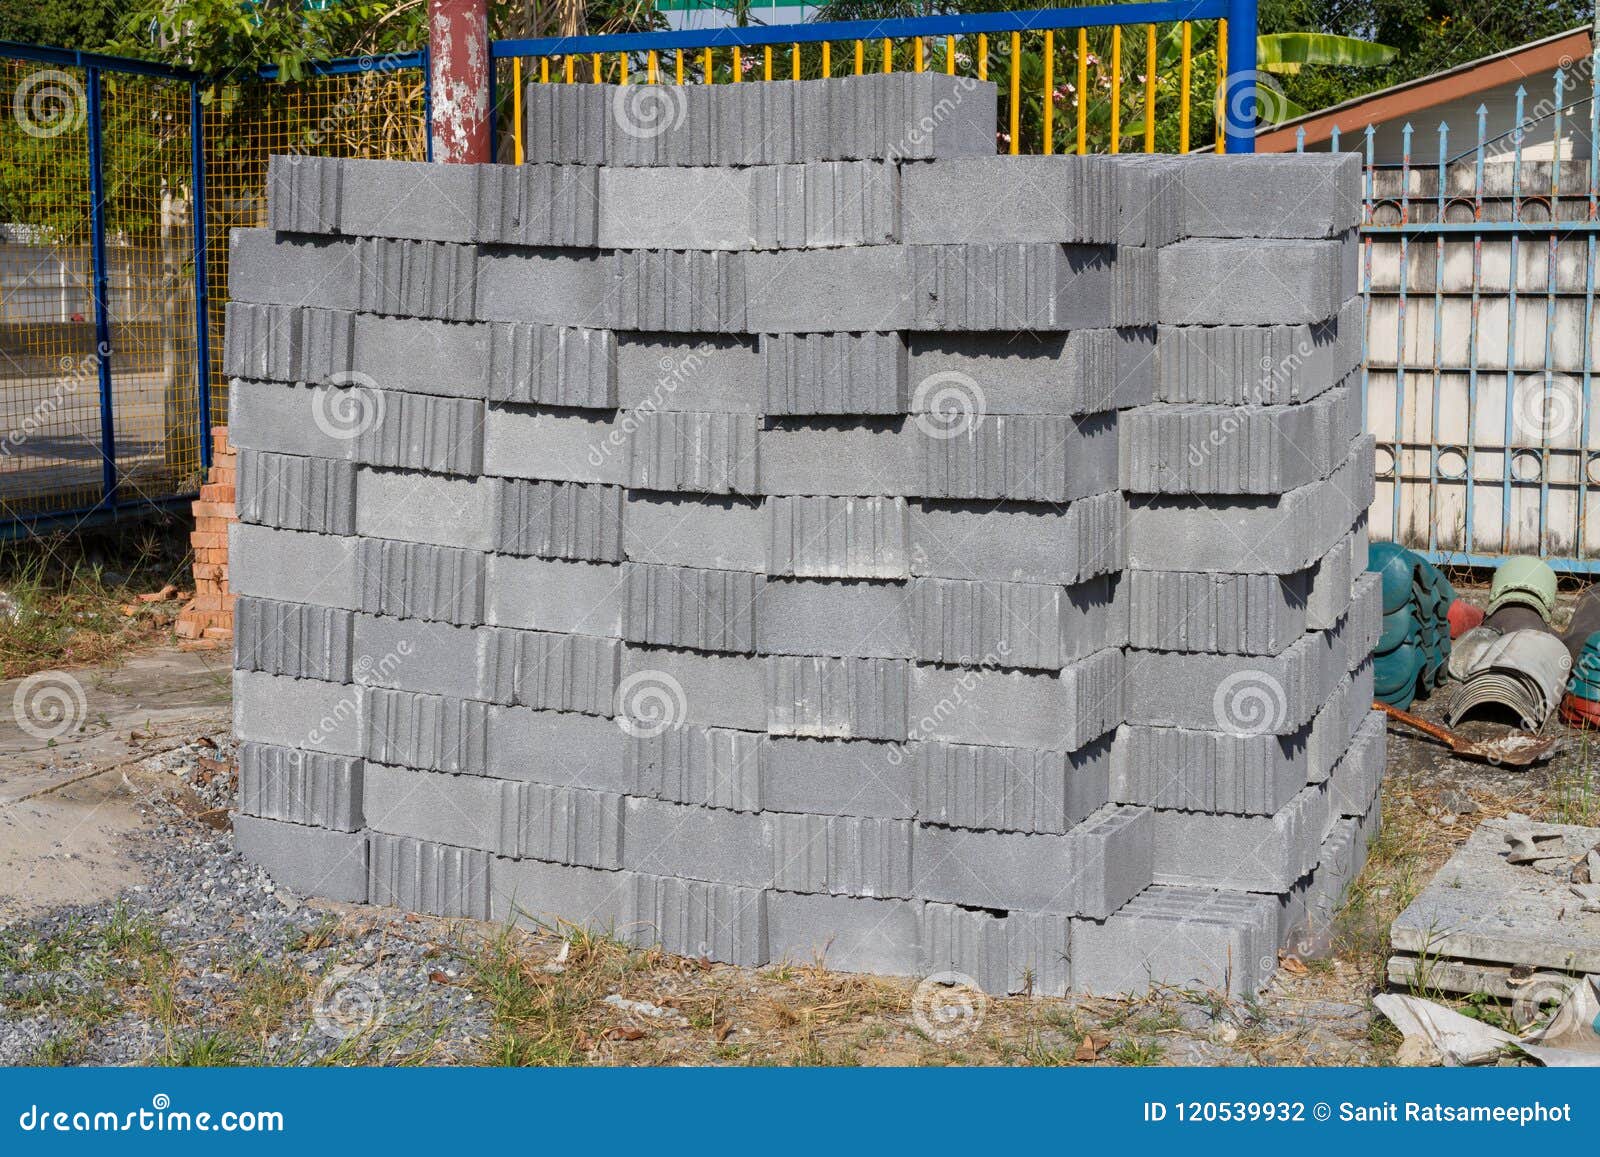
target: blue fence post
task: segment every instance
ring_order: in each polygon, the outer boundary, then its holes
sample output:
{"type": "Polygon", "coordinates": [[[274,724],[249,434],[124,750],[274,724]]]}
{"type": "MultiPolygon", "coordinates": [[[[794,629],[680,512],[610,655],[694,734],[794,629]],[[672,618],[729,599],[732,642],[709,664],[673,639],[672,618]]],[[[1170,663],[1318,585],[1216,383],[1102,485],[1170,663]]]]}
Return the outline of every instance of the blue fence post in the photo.
{"type": "Polygon", "coordinates": [[[1228,70],[1224,88],[1224,111],[1225,151],[1230,154],[1254,153],[1255,149],[1258,62],[1257,56],[1258,17],[1256,0],[1228,0],[1227,51],[1228,70]]]}
{"type": "Polygon", "coordinates": [[[425,46],[421,51],[421,62],[423,81],[423,113],[425,132],[425,160],[429,162],[433,160],[432,102],[431,57],[429,48],[425,46]]]}
{"type": "Polygon", "coordinates": [[[203,105],[199,80],[192,80],[190,97],[191,161],[191,223],[194,272],[195,346],[198,421],[202,468],[208,470],[212,464],[209,332],[209,303],[207,257],[206,181],[205,172],[203,105]]]}
{"type": "Polygon", "coordinates": [[[103,505],[114,506],[117,484],[116,453],[112,388],[110,322],[108,313],[109,283],[105,237],[106,232],[103,157],[102,85],[100,68],[91,65],[86,70],[88,151],[90,192],[92,279],[100,408],[103,505]]]}

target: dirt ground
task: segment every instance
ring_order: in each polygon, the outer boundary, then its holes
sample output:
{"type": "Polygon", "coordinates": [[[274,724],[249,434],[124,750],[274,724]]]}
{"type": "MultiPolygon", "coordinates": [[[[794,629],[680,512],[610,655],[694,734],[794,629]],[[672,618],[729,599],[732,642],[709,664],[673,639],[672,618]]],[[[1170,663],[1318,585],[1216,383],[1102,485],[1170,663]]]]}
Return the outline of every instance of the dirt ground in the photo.
{"type": "MultiPolygon", "coordinates": [[[[1549,723],[1567,742],[1551,764],[1522,772],[1460,762],[1431,741],[1391,730],[1382,832],[1340,918],[1336,950],[1326,960],[1285,960],[1270,989],[1244,1002],[1208,992],[1167,991],[1133,1002],[1090,999],[989,999],[906,980],[832,974],[814,960],[748,970],[632,949],[603,938],[546,934],[291,897],[233,852],[226,814],[234,789],[231,739],[226,722],[225,654],[200,660],[168,650],[136,655],[115,671],[80,676],[99,706],[82,734],[42,746],[23,735],[0,739],[0,1063],[238,1063],[1022,1065],[1372,1065],[1392,1062],[1399,1036],[1371,1011],[1370,998],[1383,990],[1389,924],[1481,820],[1515,811],[1552,822],[1600,824],[1600,801],[1588,736],[1549,723]]],[[[1500,1024],[1505,1012],[1488,1002],[1459,1000],[1459,1009],[1500,1024]]],[[[1438,718],[1448,694],[1440,691],[1417,710],[1438,718]]]]}

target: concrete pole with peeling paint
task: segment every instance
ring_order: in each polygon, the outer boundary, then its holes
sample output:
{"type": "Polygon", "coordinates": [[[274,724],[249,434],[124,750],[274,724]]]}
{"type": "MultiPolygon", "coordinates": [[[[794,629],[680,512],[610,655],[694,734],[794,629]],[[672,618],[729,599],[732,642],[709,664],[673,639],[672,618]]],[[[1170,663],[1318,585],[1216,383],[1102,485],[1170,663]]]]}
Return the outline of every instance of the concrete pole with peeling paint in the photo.
{"type": "Polygon", "coordinates": [[[489,107],[490,66],[487,0],[428,0],[433,160],[444,163],[487,163],[492,160],[489,107]]]}

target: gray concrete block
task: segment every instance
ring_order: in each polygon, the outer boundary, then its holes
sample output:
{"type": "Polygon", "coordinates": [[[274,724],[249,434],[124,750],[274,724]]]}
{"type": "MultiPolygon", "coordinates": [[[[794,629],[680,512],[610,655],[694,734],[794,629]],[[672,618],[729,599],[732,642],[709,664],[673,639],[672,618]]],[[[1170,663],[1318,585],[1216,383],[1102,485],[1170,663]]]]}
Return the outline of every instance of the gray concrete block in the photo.
{"type": "Polygon", "coordinates": [[[374,687],[367,694],[363,752],[371,762],[453,773],[483,775],[487,760],[486,722],[488,707],[486,703],[374,687]]]}
{"type": "Polygon", "coordinates": [[[269,157],[267,176],[267,215],[269,229],[291,233],[329,234],[339,232],[342,183],[346,171],[336,159],[296,154],[269,157]]]}
{"type": "Polygon", "coordinates": [[[816,738],[906,739],[909,665],[902,661],[886,659],[769,656],[766,661],[767,732],[816,738]]]}
{"type": "Polygon", "coordinates": [[[764,665],[745,656],[726,656],[628,644],[624,649],[622,682],[619,687],[616,714],[620,726],[630,734],[655,733],[676,724],[694,724],[757,732],[766,731],[768,715],[764,665]]]}
{"type": "Polygon", "coordinates": [[[584,163],[559,165],[537,164],[472,166],[476,180],[475,231],[472,239],[487,243],[511,245],[586,248],[597,245],[600,213],[599,171],[591,158],[584,158],[584,163]]]}
{"type": "Polygon", "coordinates": [[[758,489],[758,419],[752,414],[658,412],[639,412],[630,436],[628,485],[636,489],[724,494],[729,493],[756,494],[758,489]]]}
{"type": "Polygon", "coordinates": [[[528,250],[485,247],[478,259],[476,309],[480,321],[519,322],[559,326],[609,328],[607,304],[609,259],[604,254],[574,250],[528,250]]]}
{"type": "Polygon", "coordinates": [[[351,832],[363,829],[363,761],[358,758],[302,750],[248,741],[238,746],[239,809],[244,815],[351,832]]]}
{"type": "Polygon", "coordinates": [[[608,111],[607,96],[615,91],[606,86],[583,84],[566,85],[530,83],[524,87],[523,131],[527,164],[596,165],[605,160],[608,111]]]}
{"type": "Polygon", "coordinates": [[[1126,697],[1127,723],[1215,730],[1241,735],[1291,733],[1310,721],[1350,666],[1347,634],[1342,629],[1329,632],[1306,632],[1281,654],[1270,656],[1241,656],[1129,650],[1127,660],[1130,682],[1126,697]]]}
{"type": "Polygon", "coordinates": [[[352,440],[352,457],[364,465],[470,476],[482,473],[484,450],[484,403],[475,399],[439,397],[398,392],[365,390],[362,404],[370,417],[352,440]]]}
{"type": "Polygon", "coordinates": [[[1356,588],[1356,577],[1366,571],[1366,555],[1355,558],[1350,547],[1354,538],[1353,532],[1335,544],[1309,572],[1309,588],[1306,600],[1307,629],[1332,629],[1349,610],[1356,588]]]}
{"type": "Polygon", "coordinates": [[[1381,821],[1380,810],[1376,802],[1368,814],[1360,818],[1340,818],[1323,843],[1317,868],[1279,904],[1279,944],[1287,951],[1303,959],[1329,955],[1338,939],[1340,913],[1350,886],[1362,871],[1367,861],[1370,842],[1377,836],[1381,821]]]}
{"type": "Polygon", "coordinates": [[[1307,401],[1344,380],[1359,366],[1362,357],[1365,303],[1358,295],[1343,301],[1335,319],[1300,325],[1195,325],[1158,327],[1156,343],[1157,399],[1169,402],[1272,405],[1307,401]]]}
{"type": "Polygon", "coordinates": [[[575,927],[606,934],[628,935],[635,925],[635,878],[633,873],[601,870],[529,860],[518,860],[495,857],[490,868],[491,898],[491,918],[499,923],[517,925],[554,933],[575,927]]]}
{"type": "Polygon", "coordinates": [[[388,392],[397,391],[454,398],[484,399],[489,389],[492,326],[481,323],[355,314],[353,347],[348,372],[331,378],[337,384],[355,384],[388,392]]]}
{"type": "Polygon", "coordinates": [[[858,581],[822,581],[773,579],[765,581],[757,607],[756,649],[767,654],[907,659],[914,656],[912,603],[906,584],[858,581]]]}
{"type": "Polygon", "coordinates": [[[626,559],[642,563],[682,566],[699,566],[760,572],[766,568],[769,534],[768,515],[762,502],[747,499],[628,491],[624,497],[623,544],[626,559]]]}
{"type": "Polygon", "coordinates": [[[1268,980],[1273,966],[1262,967],[1264,960],[1275,962],[1275,947],[1260,943],[1260,918],[1276,904],[1272,897],[1246,897],[1242,902],[1261,911],[1255,912],[1218,903],[1219,893],[1203,888],[1151,888],[1104,921],[1077,920],[1072,923],[1073,989],[1102,997],[1142,995],[1155,988],[1222,992],[1235,997],[1253,996],[1268,980]]]}
{"type": "Polygon", "coordinates": [[[858,246],[790,253],[755,252],[739,257],[748,299],[743,329],[760,334],[886,331],[910,328],[913,320],[910,258],[907,249],[897,246],[858,246]]]}
{"type": "Polygon", "coordinates": [[[1158,250],[1160,322],[1173,325],[1262,325],[1315,323],[1336,317],[1343,303],[1360,292],[1357,244],[1353,235],[1341,240],[1231,240],[1191,239],[1158,250]]]}
{"type": "Polygon", "coordinates": [[[931,742],[916,744],[913,760],[916,772],[915,814],[922,822],[952,827],[1031,833],[1067,833],[1109,801],[1113,746],[1110,737],[1103,737],[1073,752],[1050,751],[931,742]]]}
{"type": "Polygon", "coordinates": [[[626,585],[621,567],[616,565],[491,555],[486,570],[487,620],[490,624],[536,630],[621,638],[626,602],[626,585]]]}
{"type": "MultiPolygon", "coordinates": [[[[580,634],[557,634],[535,631],[509,632],[515,647],[511,702],[539,709],[611,716],[620,675],[620,640],[580,634]]],[[[506,661],[503,632],[500,662],[506,661]]]]}
{"type": "Polygon", "coordinates": [[[1159,496],[1130,499],[1126,522],[1128,565],[1135,569],[1287,574],[1307,569],[1331,549],[1373,500],[1372,441],[1363,437],[1349,459],[1329,477],[1274,497],[1222,497],[1159,496]]]}
{"type": "Polygon", "coordinates": [[[482,851],[453,847],[435,842],[372,833],[369,837],[368,858],[368,902],[442,916],[487,920],[490,913],[490,856],[482,851]]]}
{"type": "Polygon", "coordinates": [[[229,232],[229,296],[232,301],[300,306],[349,311],[363,308],[359,288],[361,275],[356,240],[278,234],[269,229],[237,228],[229,232]]]}
{"type": "Polygon", "coordinates": [[[733,333],[759,331],[747,319],[747,269],[744,254],[709,251],[657,250],[615,250],[606,255],[605,326],[615,329],[683,333],[733,333]]]}
{"type": "Polygon", "coordinates": [[[925,475],[923,493],[929,497],[957,499],[999,499],[1061,503],[1115,489],[1118,466],[1118,416],[1113,414],[1082,417],[1035,415],[985,415],[954,430],[931,432],[915,422],[911,425],[920,438],[925,475]]]}
{"type": "Polygon", "coordinates": [[[1029,834],[973,830],[917,825],[915,840],[915,893],[923,899],[997,909],[1106,917],[1151,883],[1153,823],[1149,809],[1108,806],[1065,834],[1029,834]]]}
{"type": "Polygon", "coordinates": [[[768,524],[765,570],[769,575],[829,578],[904,578],[910,574],[911,559],[908,551],[910,512],[904,498],[892,497],[784,496],[769,498],[765,504],[768,524]]]}
{"type": "Polygon", "coordinates": [[[481,552],[422,544],[365,538],[358,540],[357,571],[358,609],[369,614],[452,622],[463,626],[483,622],[485,557],[481,552]]]}
{"type": "Polygon", "coordinates": [[[995,995],[1023,993],[1036,996],[1065,996],[1072,988],[1070,957],[1071,919],[1063,915],[1015,912],[1002,915],[945,904],[930,903],[923,906],[920,939],[922,951],[918,972],[929,976],[951,972],[973,979],[982,991],[995,995]]]}
{"type": "Polygon", "coordinates": [[[760,171],[751,169],[678,167],[672,168],[630,167],[606,167],[599,170],[600,217],[598,247],[608,249],[746,250],[760,246],[762,218],[776,207],[759,203],[772,180],[760,180],[760,171]]]}
{"type": "Polygon", "coordinates": [[[512,702],[515,674],[516,634],[478,626],[459,626],[446,622],[358,615],[353,630],[353,666],[362,682],[373,686],[489,702],[512,702]]]}
{"type": "Polygon", "coordinates": [[[628,794],[688,804],[746,812],[762,811],[762,757],[764,736],[749,732],[693,726],[669,726],[654,734],[651,729],[632,736],[628,747],[628,794]]]}
{"type": "Polygon", "coordinates": [[[620,418],[582,410],[541,410],[490,404],[484,419],[484,472],[494,476],[619,485],[627,482],[630,435],[638,419],[631,414],[620,418]]]}
{"type": "Polygon", "coordinates": [[[1067,751],[1076,750],[1115,727],[1123,719],[1123,654],[1114,647],[1066,665],[1059,672],[1037,673],[981,668],[948,668],[920,665],[912,667],[910,686],[910,737],[993,746],[1010,746],[1067,751]]]}
{"type": "Polygon", "coordinates": [[[579,408],[608,409],[617,407],[617,335],[610,330],[503,322],[491,324],[487,376],[487,396],[491,401],[579,408]]]}
{"type": "Polygon", "coordinates": [[[229,529],[230,586],[234,594],[350,609],[359,605],[355,560],[356,542],[355,538],[275,529],[241,523],[229,529]]]}
{"type": "Polygon", "coordinates": [[[801,131],[797,158],[882,158],[903,161],[992,153],[994,149],[997,88],[988,82],[927,72],[902,72],[796,83],[793,91],[801,131]]]}
{"type": "Polygon", "coordinates": [[[772,886],[788,891],[888,898],[912,898],[912,822],[907,820],[773,813],[771,817],[772,886]]]}
{"type": "Polygon", "coordinates": [[[1182,236],[1232,238],[1338,238],[1361,223],[1361,158],[1354,153],[1267,154],[1262,163],[1241,164],[1241,157],[1200,154],[1174,166],[1181,189],[1182,236]]]}
{"type": "Polygon", "coordinates": [[[1359,401],[1351,390],[1337,387],[1308,403],[1290,406],[1242,407],[1163,405],[1132,409],[1120,415],[1120,460],[1122,489],[1138,493],[1277,494],[1325,477],[1346,458],[1351,440],[1359,433],[1359,401]]]}
{"type": "Polygon", "coordinates": [[[1116,244],[1119,238],[1116,174],[1105,158],[1097,156],[990,156],[948,158],[902,167],[902,207],[905,241],[915,244],[984,243],[1071,243],[1116,244]]]}
{"type": "Polygon", "coordinates": [[[1282,576],[1198,572],[1130,570],[1121,579],[1129,619],[1128,644],[1143,650],[1271,655],[1282,654],[1309,628],[1307,599],[1313,576],[1307,571],[1282,576]]]}
{"type": "Polygon", "coordinates": [[[767,893],[762,889],[633,873],[636,890],[634,927],[629,938],[636,943],[660,945],[665,951],[682,956],[726,962],[745,967],[758,967],[768,962],[767,893]]]}
{"type": "Polygon", "coordinates": [[[346,403],[365,396],[326,386],[308,387],[288,384],[235,380],[229,388],[229,416],[230,444],[236,448],[335,459],[350,458],[350,428],[360,422],[363,411],[346,403]]]}
{"type": "Polygon", "coordinates": [[[1144,405],[1152,399],[1155,385],[1154,331],[1147,329],[1081,329],[1066,333],[950,334],[912,334],[908,340],[909,412],[924,414],[944,425],[971,420],[965,415],[1081,415],[1144,405]]]}
{"type": "Polygon", "coordinates": [[[349,235],[467,243],[477,240],[478,192],[480,177],[491,166],[443,166],[403,161],[347,159],[330,162],[339,174],[338,228],[331,231],[349,235]]]}
{"type": "Polygon", "coordinates": [[[365,773],[365,812],[368,828],[375,832],[504,854],[518,854],[517,838],[524,785],[472,775],[455,775],[368,762],[365,773]]]}
{"type": "Polygon", "coordinates": [[[889,496],[917,495],[926,488],[919,429],[902,421],[877,419],[861,422],[789,419],[781,425],[770,423],[759,432],[761,490],[768,495],[889,496]]]}
{"type": "Polygon", "coordinates": [[[450,477],[362,467],[357,473],[356,533],[361,536],[486,551],[493,546],[493,519],[492,482],[485,478],[450,477]]]}
{"type": "Polygon", "coordinates": [[[1155,880],[1159,883],[1283,894],[1315,866],[1317,852],[1334,819],[1329,791],[1326,784],[1306,786],[1284,808],[1270,816],[1209,815],[1162,811],[1155,812],[1155,880]]]}
{"type": "Polygon", "coordinates": [[[622,559],[622,518],[624,490],[620,487],[540,480],[500,479],[495,481],[495,527],[494,548],[498,553],[598,562],[616,562],[622,559]]]}
{"type": "Polygon", "coordinates": [[[235,668],[239,669],[337,683],[349,682],[352,675],[352,629],[355,616],[349,610],[284,602],[243,595],[234,601],[235,668]]]}
{"type": "Polygon", "coordinates": [[[948,331],[1044,331],[1148,324],[1153,322],[1154,274],[1146,254],[1134,249],[1119,251],[1107,246],[1036,244],[925,245],[908,247],[911,321],[903,328],[948,331]]]}
{"type": "Polygon", "coordinates": [[[626,766],[629,735],[611,718],[567,712],[542,711],[516,705],[488,707],[482,734],[486,754],[482,773],[498,778],[557,786],[569,786],[616,793],[633,793],[635,784],[626,766]]]}
{"type": "Polygon", "coordinates": [[[908,401],[906,341],[898,332],[865,332],[859,333],[764,334],[759,337],[765,413],[776,415],[870,414],[896,415],[906,413],[908,401]]]}
{"type": "Polygon", "coordinates": [[[1360,714],[1361,722],[1343,756],[1333,768],[1329,780],[1334,814],[1343,817],[1361,817],[1367,814],[1378,795],[1386,765],[1386,732],[1383,713],[1363,710],[1360,714]]]}
{"type": "Polygon", "coordinates": [[[223,372],[226,376],[278,382],[324,383],[355,368],[355,313],[287,306],[229,302],[225,310],[223,372]]]}
{"type": "Polygon", "coordinates": [[[611,793],[531,783],[514,784],[517,812],[506,816],[508,826],[502,843],[519,857],[604,869],[621,868],[624,857],[623,817],[624,797],[611,793]]]}
{"type": "Polygon", "coordinates": [[[236,509],[239,520],[284,529],[342,535],[355,533],[355,464],[335,459],[296,456],[243,449],[238,452],[236,509]]]}
{"type": "Polygon", "coordinates": [[[359,238],[354,244],[353,262],[356,275],[356,309],[362,312],[470,322],[476,318],[478,247],[474,246],[380,238],[359,238]]]}
{"type": "Polygon", "coordinates": [[[1317,775],[1311,750],[1315,721],[1286,736],[1266,734],[1238,736],[1212,730],[1124,725],[1118,729],[1112,751],[1112,798],[1120,802],[1149,805],[1166,810],[1245,815],[1274,815],[1317,775]]]}
{"type": "Polygon", "coordinates": [[[685,878],[751,887],[766,887],[771,883],[770,816],[677,804],[668,801],[628,797],[624,803],[627,837],[623,847],[623,865],[630,870],[653,875],[685,878]]]}
{"type": "Polygon", "coordinates": [[[761,577],[749,571],[714,570],[631,563],[625,565],[627,588],[627,609],[622,636],[629,641],[707,651],[750,652],[757,650],[757,624],[760,619],[761,577]]]}
{"type": "Polygon", "coordinates": [[[1021,507],[996,508],[994,504],[921,503],[910,508],[912,573],[934,577],[1070,584],[1123,568],[1125,559],[1124,530],[1125,509],[1122,494],[1113,492],[1071,502],[1065,510],[1021,507]]]}
{"type": "Polygon", "coordinates": [[[757,348],[758,337],[746,335],[663,335],[624,333],[617,337],[618,407],[642,412],[654,410],[753,414],[763,414],[761,358],[757,348]]]}
{"type": "Polygon", "coordinates": [[[1058,670],[1067,663],[1107,647],[1125,644],[1124,613],[1116,599],[1117,585],[1105,576],[1071,586],[971,581],[954,579],[916,578],[910,584],[911,606],[916,632],[915,657],[928,662],[955,665],[1058,670]]]}
{"type": "Polygon", "coordinates": [[[896,164],[873,161],[825,161],[758,169],[757,203],[767,205],[767,217],[777,217],[772,231],[777,245],[784,248],[881,245],[897,241],[900,229],[900,169],[896,164]],[[795,223],[796,210],[803,207],[803,219],[795,223]]]}
{"type": "Polygon", "coordinates": [[[915,757],[904,745],[856,740],[825,740],[768,736],[761,741],[762,803],[769,811],[830,814],[889,819],[909,819],[916,815],[915,757]]]}
{"type": "Polygon", "coordinates": [[[819,963],[828,968],[885,975],[915,974],[920,963],[921,901],[803,894],[773,891],[767,895],[770,959],[803,963],[819,963]]]}
{"type": "Polygon", "coordinates": [[[367,837],[361,833],[347,833],[237,814],[234,818],[234,847],[248,859],[263,868],[279,885],[299,894],[355,903],[367,901],[366,857],[367,837]]]}

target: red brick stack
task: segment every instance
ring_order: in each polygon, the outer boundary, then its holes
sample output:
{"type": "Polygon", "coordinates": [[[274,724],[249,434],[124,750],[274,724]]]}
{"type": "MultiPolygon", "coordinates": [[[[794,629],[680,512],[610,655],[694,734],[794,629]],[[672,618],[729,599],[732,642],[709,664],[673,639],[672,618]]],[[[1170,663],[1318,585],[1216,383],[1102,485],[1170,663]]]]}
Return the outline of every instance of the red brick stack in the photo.
{"type": "Polygon", "coordinates": [[[195,596],[181,611],[174,630],[180,639],[188,640],[190,646],[220,646],[232,641],[234,596],[230,590],[228,578],[228,528],[236,519],[235,500],[236,456],[228,442],[226,425],[212,428],[213,454],[210,474],[192,507],[196,526],[191,538],[194,557],[195,596]]]}

